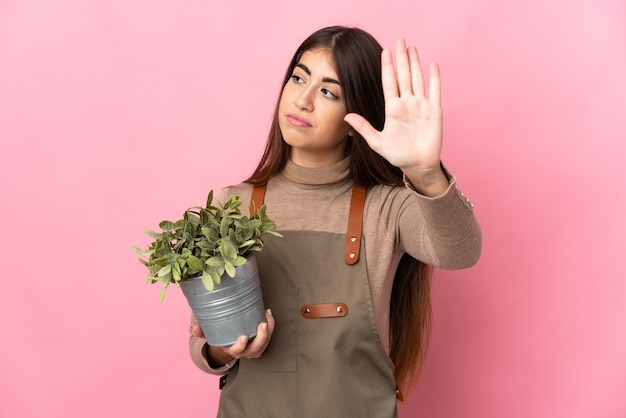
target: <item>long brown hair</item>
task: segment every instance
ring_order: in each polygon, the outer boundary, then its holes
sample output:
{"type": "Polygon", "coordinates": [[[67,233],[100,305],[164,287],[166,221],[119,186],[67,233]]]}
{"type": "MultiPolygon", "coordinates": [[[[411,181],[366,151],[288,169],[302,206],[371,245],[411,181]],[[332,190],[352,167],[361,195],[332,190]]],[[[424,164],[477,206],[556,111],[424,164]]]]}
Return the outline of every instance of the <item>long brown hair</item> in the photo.
{"type": "MultiPolygon", "coordinates": [[[[360,29],[334,26],[322,29],[309,36],[296,51],[286,71],[282,84],[284,88],[304,52],[318,48],[326,49],[331,53],[342,87],[347,112],[358,113],[366,119],[378,130],[383,130],[385,115],[385,106],[382,86],[380,57],[383,48],[371,35],[360,29]]],[[[394,375],[397,385],[402,388],[411,384],[421,368],[425,355],[429,337],[431,312],[430,293],[431,268],[404,253],[395,275],[390,306],[390,337],[391,349],[390,356],[395,366],[394,375]]],[[[381,184],[403,187],[402,171],[373,151],[359,133],[355,132],[346,145],[346,154],[351,156],[350,173],[353,181],[369,186],[381,184]]],[[[264,184],[283,169],[289,157],[289,145],[283,140],[278,121],[278,107],[277,103],[265,150],[256,169],[247,181],[254,185],[264,184]]]]}

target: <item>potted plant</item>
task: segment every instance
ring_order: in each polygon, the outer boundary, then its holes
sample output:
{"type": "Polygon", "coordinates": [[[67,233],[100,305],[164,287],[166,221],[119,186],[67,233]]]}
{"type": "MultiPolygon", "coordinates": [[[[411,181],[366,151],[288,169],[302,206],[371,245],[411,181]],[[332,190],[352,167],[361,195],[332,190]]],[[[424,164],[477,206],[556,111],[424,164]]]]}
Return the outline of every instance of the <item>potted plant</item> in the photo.
{"type": "Polygon", "coordinates": [[[160,301],[164,300],[167,288],[172,283],[181,288],[209,343],[216,346],[232,345],[240,334],[245,334],[251,338],[256,335],[257,324],[265,320],[265,315],[255,254],[263,249],[262,236],[266,234],[281,236],[275,229],[275,223],[267,216],[265,204],[249,216],[241,215],[241,199],[232,194],[225,203],[213,207],[213,191],[209,192],[206,207],[194,207],[185,211],[182,219],[173,222],[166,220],[159,223],[162,232],[145,231],[154,240],[146,250],[132,248],[144,258],[138,260],[150,270],[145,283],[162,283],[160,301]]]}

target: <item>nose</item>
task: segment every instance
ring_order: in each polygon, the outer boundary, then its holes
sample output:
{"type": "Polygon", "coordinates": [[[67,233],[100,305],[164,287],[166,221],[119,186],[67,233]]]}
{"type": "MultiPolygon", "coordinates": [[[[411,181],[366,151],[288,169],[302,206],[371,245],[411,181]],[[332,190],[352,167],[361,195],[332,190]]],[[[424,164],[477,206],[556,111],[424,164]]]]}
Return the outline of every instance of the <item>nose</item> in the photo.
{"type": "Polygon", "coordinates": [[[300,110],[313,111],[312,89],[308,88],[302,91],[300,95],[296,99],[295,104],[300,110]]]}

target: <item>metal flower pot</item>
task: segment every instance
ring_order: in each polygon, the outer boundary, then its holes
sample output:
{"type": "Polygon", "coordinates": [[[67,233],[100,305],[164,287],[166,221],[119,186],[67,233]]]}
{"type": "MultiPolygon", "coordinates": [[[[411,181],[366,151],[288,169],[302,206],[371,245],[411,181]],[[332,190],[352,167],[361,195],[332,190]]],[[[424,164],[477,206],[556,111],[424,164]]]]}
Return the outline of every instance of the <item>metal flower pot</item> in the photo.
{"type": "Polygon", "coordinates": [[[209,345],[216,346],[228,346],[234,344],[239,336],[243,334],[251,338],[256,336],[258,324],[266,320],[256,257],[252,256],[244,265],[236,268],[236,274],[233,279],[224,273],[220,283],[212,292],[208,292],[203,286],[201,277],[190,278],[180,282],[180,286],[187,300],[201,327],[209,345]]]}

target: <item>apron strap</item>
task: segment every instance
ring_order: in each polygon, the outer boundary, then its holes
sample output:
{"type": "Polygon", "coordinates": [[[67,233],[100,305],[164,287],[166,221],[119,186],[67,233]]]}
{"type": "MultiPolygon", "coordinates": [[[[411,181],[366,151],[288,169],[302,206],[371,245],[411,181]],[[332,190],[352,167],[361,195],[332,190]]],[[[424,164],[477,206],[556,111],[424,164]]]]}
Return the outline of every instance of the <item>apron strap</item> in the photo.
{"type": "Polygon", "coordinates": [[[352,194],[350,207],[346,240],[345,262],[350,265],[355,264],[359,258],[360,247],[362,232],[363,216],[366,193],[366,188],[362,184],[354,183],[352,190],[352,194]]]}
{"type": "MultiPolygon", "coordinates": [[[[360,245],[362,234],[363,215],[366,193],[366,187],[358,183],[354,183],[352,190],[347,232],[346,241],[345,262],[350,265],[354,264],[359,260],[360,245]]],[[[260,185],[253,188],[250,205],[250,211],[251,217],[255,212],[259,208],[264,204],[264,198],[266,189],[266,185],[260,185]]]]}
{"type": "Polygon", "coordinates": [[[266,188],[266,184],[254,186],[252,193],[250,204],[250,216],[252,217],[256,212],[264,203],[264,199],[266,188]]]}

